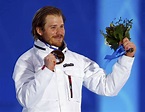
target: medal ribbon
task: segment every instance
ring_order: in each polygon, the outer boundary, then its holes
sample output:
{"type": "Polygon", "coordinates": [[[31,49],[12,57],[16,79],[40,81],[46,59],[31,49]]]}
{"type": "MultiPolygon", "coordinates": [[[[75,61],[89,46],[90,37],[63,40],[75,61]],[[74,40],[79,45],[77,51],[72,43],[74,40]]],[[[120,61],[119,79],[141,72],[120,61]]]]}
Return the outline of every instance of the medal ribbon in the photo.
{"type": "Polygon", "coordinates": [[[126,52],[123,46],[124,45],[120,45],[113,53],[112,55],[106,55],[104,59],[106,59],[107,60],[105,64],[105,68],[104,66],[105,69],[107,65],[110,61],[123,55],[127,53],[126,52]]]}

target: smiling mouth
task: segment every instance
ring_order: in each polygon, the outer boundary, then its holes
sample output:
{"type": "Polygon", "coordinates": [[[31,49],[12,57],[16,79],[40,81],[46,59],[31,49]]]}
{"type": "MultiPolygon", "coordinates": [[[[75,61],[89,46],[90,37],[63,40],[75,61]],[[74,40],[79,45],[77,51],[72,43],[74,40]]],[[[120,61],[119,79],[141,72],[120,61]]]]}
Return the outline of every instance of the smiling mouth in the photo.
{"type": "Polygon", "coordinates": [[[60,36],[54,36],[55,41],[56,40],[61,41],[63,40],[63,36],[62,35],[60,36]]]}

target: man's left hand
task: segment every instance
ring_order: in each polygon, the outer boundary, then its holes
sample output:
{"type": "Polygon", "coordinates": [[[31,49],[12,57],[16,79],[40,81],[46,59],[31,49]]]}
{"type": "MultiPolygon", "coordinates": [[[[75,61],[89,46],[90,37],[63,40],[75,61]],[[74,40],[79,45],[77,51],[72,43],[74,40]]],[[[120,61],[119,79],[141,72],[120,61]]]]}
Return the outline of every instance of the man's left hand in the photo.
{"type": "Polygon", "coordinates": [[[134,50],[131,52],[126,52],[126,56],[133,57],[135,55],[136,49],[136,48],[135,44],[130,41],[129,40],[129,39],[125,37],[122,42],[123,45],[125,50],[127,51],[128,50],[132,48],[134,50]]]}

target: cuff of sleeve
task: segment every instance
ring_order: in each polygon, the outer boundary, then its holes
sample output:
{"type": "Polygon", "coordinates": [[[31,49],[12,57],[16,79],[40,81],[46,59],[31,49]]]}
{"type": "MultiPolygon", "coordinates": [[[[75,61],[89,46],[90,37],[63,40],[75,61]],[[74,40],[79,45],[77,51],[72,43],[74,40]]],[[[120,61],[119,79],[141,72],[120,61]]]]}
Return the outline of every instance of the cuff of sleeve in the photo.
{"type": "MultiPolygon", "coordinates": [[[[42,65],[44,66],[40,69],[44,70],[46,67],[46,65],[42,65]]],[[[51,71],[54,72],[54,70],[51,71]]]]}
{"type": "Polygon", "coordinates": [[[133,64],[135,57],[129,57],[124,55],[118,59],[118,63],[124,66],[130,66],[130,68],[133,64]]]}

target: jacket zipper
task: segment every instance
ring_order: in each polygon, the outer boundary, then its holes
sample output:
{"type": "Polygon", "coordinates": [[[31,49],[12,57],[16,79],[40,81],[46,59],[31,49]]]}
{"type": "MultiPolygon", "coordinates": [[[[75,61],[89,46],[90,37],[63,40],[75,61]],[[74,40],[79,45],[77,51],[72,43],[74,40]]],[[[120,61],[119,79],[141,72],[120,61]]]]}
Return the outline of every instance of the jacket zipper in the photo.
{"type": "Polygon", "coordinates": [[[68,75],[69,84],[70,94],[71,98],[73,98],[73,94],[72,85],[72,80],[70,75],[68,75]]]}

